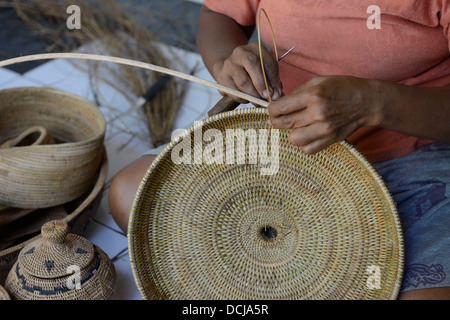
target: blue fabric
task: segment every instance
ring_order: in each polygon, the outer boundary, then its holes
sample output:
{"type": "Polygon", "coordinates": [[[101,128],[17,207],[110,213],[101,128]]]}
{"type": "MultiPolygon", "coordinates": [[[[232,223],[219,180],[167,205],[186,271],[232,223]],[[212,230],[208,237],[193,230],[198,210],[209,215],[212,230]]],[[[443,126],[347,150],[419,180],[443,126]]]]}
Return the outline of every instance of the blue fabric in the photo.
{"type": "Polygon", "coordinates": [[[375,163],[374,166],[383,178],[396,201],[403,229],[405,249],[405,270],[401,292],[417,289],[450,286],[450,144],[432,144],[423,147],[410,155],[389,161],[375,163]]]}

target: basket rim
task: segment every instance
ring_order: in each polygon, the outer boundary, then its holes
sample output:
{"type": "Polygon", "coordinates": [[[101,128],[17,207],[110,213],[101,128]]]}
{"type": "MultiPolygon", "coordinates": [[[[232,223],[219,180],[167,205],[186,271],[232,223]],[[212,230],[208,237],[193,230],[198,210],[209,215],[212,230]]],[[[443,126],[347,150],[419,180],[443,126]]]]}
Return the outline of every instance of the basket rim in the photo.
{"type": "MultiPolygon", "coordinates": [[[[138,221],[134,218],[137,214],[137,210],[147,182],[151,177],[160,162],[164,160],[174,147],[185,137],[192,134],[198,128],[212,123],[218,120],[241,115],[252,114],[267,114],[264,108],[247,107],[225,112],[206,118],[196,123],[178,135],[165,146],[155,158],[149,167],[140,183],[134,199],[132,205],[128,222],[127,235],[129,258],[133,276],[140,295],[144,298],[146,297],[145,289],[141,283],[136,265],[137,260],[134,248],[134,238],[135,240],[134,229],[139,230],[139,226],[133,221],[138,221]]],[[[396,299],[400,292],[404,267],[404,254],[403,231],[397,207],[390,191],[387,187],[381,175],[377,172],[375,168],[360,151],[346,140],[344,140],[336,143],[340,144],[353,155],[356,160],[369,172],[374,182],[376,182],[389,206],[395,227],[397,237],[398,249],[398,267],[396,271],[398,276],[392,290],[390,299],[396,299]]]]}
{"type": "MultiPolygon", "coordinates": [[[[89,106],[89,109],[95,114],[96,118],[100,125],[100,133],[95,135],[91,138],[80,141],[74,142],[66,142],[55,145],[22,146],[19,150],[24,151],[34,148],[38,148],[42,150],[46,150],[47,149],[52,150],[62,148],[68,145],[75,147],[88,144],[103,138],[105,136],[106,128],[106,121],[103,115],[99,109],[94,103],[87,99],[72,93],[59,89],[44,86],[40,87],[36,86],[26,86],[24,87],[17,87],[2,89],[0,91],[0,97],[2,94],[13,93],[29,92],[31,93],[42,92],[44,91],[55,95],[64,96],[69,98],[73,100],[83,102],[84,106],[89,106]]],[[[0,149],[0,154],[3,153],[9,152],[13,149],[0,149]]]]}
{"type": "MultiPolygon", "coordinates": [[[[104,188],[108,173],[109,161],[105,147],[103,147],[102,154],[102,160],[100,165],[98,169],[98,176],[96,180],[89,193],[78,206],[63,219],[60,220],[70,224],[70,222],[77,218],[96,198],[104,188]]],[[[33,242],[41,238],[42,238],[42,234],[40,233],[33,237],[22,242],[12,246],[4,249],[0,251],[0,257],[11,254],[15,252],[20,252],[24,247],[33,242]]]]}

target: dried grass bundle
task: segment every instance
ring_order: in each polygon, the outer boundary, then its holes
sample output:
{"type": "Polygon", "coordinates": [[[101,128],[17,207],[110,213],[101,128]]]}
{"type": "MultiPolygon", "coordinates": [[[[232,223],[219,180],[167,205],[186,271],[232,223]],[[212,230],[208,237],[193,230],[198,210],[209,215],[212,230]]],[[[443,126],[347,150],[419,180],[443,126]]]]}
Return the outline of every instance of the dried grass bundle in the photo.
{"type": "MultiPolygon", "coordinates": [[[[29,25],[31,29],[52,43],[45,51],[69,52],[83,47],[83,51],[89,53],[100,48],[103,54],[146,62],[169,68],[168,56],[161,48],[161,43],[156,35],[128,14],[127,8],[113,0],[102,0],[98,1],[82,0],[76,2],[81,9],[81,29],[71,31],[66,25],[66,21],[69,16],[66,12],[67,7],[74,2],[63,0],[32,0],[24,1],[14,0],[9,5],[13,7],[20,18],[29,25]],[[89,45],[93,43],[97,46],[89,45]]],[[[145,103],[142,109],[150,134],[152,145],[156,147],[169,141],[175,117],[181,104],[185,89],[182,82],[170,78],[168,82],[155,96],[145,103]]],[[[103,63],[99,67],[97,62],[87,65],[90,69],[95,71],[96,79],[107,83],[112,86],[131,102],[135,102],[136,98],[144,94],[162,76],[158,73],[126,66],[109,65],[103,63]]],[[[179,66],[181,61],[176,61],[179,66]]]]}

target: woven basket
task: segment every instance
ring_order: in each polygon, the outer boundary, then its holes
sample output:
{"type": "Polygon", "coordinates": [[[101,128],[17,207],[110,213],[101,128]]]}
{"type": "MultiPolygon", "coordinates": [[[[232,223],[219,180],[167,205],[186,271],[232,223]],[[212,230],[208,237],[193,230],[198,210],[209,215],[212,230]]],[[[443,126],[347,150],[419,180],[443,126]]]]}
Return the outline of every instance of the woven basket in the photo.
{"type": "Polygon", "coordinates": [[[4,287],[0,285],[0,300],[10,300],[10,297],[8,293],[4,287]]]}
{"type": "MultiPolygon", "coordinates": [[[[99,168],[95,179],[95,183],[91,187],[85,194],[71,202],[64,205],[67,209],[67,214],[63,221],[67,223],[70,227],[71,232],[76,234],[83,235],[86,227],[96,210],[101,200],[103,190],[108,172],[108,157],[104,149],[101,166],[99,168]]],[[[17,260],[20,252],[27,245],[41,238],[40,227],[47,221],[51,220],[51,216],[46,212],[52,208],[39,209],[36,213],[42,217],[38,219],[23,220],[22,217],[18,222],[22,228],[35,230],[37,231],[7,248],[0,251],[0,284],[4,285],[7,276],[12,267],[17,260]],[[44,220],[43,222],[37,223],[44,220]]]]}
{"type": "Polygon", "coordinates": [[[69,226],[65,222],[56,220],[45,223],[42,227],[42,237],[23,248],[19,255],[18,260],[10,271],[6,280],[5,287],[13,299],[22,300],[109,300],[113,295],[116,288],[116,274],[114,266],[108,256],[97,246],[80,236],[69,233],[69,226]]]}
{"type": "Polygon", "coordinates": [[[90,102],[78,96],[50,88],[26,87],[0,90],[0,145],[6,145],[31,128],[36,127],[43,127],[58,143],[54,144],[6,147],[0,148],[0,205],[21,208],[43,208],[65,203],[79,197],[91,187],[102,157],[103,145],[106,124],[101,112],[90,102]]]}
{"type": "MultiPolygon", "coordinates": [[[[128,243],[132,271],[141,296],[145,299],[345,299],[395,299],[398,295],[403,269],[403,246],[401,228],[395,205],[389,192],[378,174],[362,155],[346,142],[338,143],[315,155],[307,155],[288,142],[288,130],[270,131],[269,141],[279,133],[279,169],[269,174],[261,174],[268,164],[261,161],[255,163],[253,156],[265,145],[270,152],[271,147],[261,140],[259,149],[248,139],[244,165],[236,160],[221,164],[211,147],[214,142],[220,141],[220,134],[206,140],[207,133],[222,134],[224,146],[229,130],[262,133],[270,129],[264,109],[250,108],[219,114],[196,124],[172,141],[157,157],[148,170],[137,192],[129,220],[128,243]],[[188,155],[189,150],[197,151],[204,147],[201,164],[174,164],[181,162],[174,155],[188,155]]],[[[231,144],[226,144],[226,152],[238,151],[238,139],[233,150],[231,144]]]]}

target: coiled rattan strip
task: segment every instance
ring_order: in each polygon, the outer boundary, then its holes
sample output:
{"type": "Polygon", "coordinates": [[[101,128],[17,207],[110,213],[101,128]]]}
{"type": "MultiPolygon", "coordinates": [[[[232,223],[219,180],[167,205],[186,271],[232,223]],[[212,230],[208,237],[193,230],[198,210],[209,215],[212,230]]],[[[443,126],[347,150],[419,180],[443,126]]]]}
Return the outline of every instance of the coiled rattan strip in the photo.
{"type": "Polygon", "coordinates": [[[68,202],[80,196],[91,187],[102,158],[103,144],[106,126],[105,120],[98,108],[88,101],[75,95],[55,89],[35,87],[25,87],[0,90],[0,140],[6,141],[19,135],[28,129],[37,126],[42,126],[50,133],[52,137],[62,142],[55,144],[22,146],[9,148],[0,148],[0,196],[0,203],[7,206],[22,208],[41,208],[54,206],[68,202]]]}
{"type": "MultiPolygon", "coordinates": [[[[217,115],[196,124],[169,144],[157,157],[147,172],[136,195],[129,222],[128,236],[131,267],[140,293],[144,299],[394,299],[398,295],[403,269],[403,246],[401,229],[396,208],[388,189],[376,171],[358,151],[345,141],[334,145],[316,155],[308,156],[289,143],[287,131],[282,130],[280,136],[280,166],[277,175],[260,175],[261,166],[247,163],[243,165],[207,164],[208,159],[203,159],[203,164],[173,164],[171,157],[172,150],[188,136],[194,137],[196,130],[216,129],[223,133],[229,128],[256,129],[270,129],[263,109],[243,109],[217,115]],[[279,233],[272,243],[263,239],[262,231],[265,226],[273,227],[279,233]],[[374,275],[380,277],[379,289],[370,285],[374,275]],[[370,273],[371,267],[379,268],[380,273],[375,275],[370,273]]],[[[246,156],[258,151],[250,149],[246,156]]]]}

